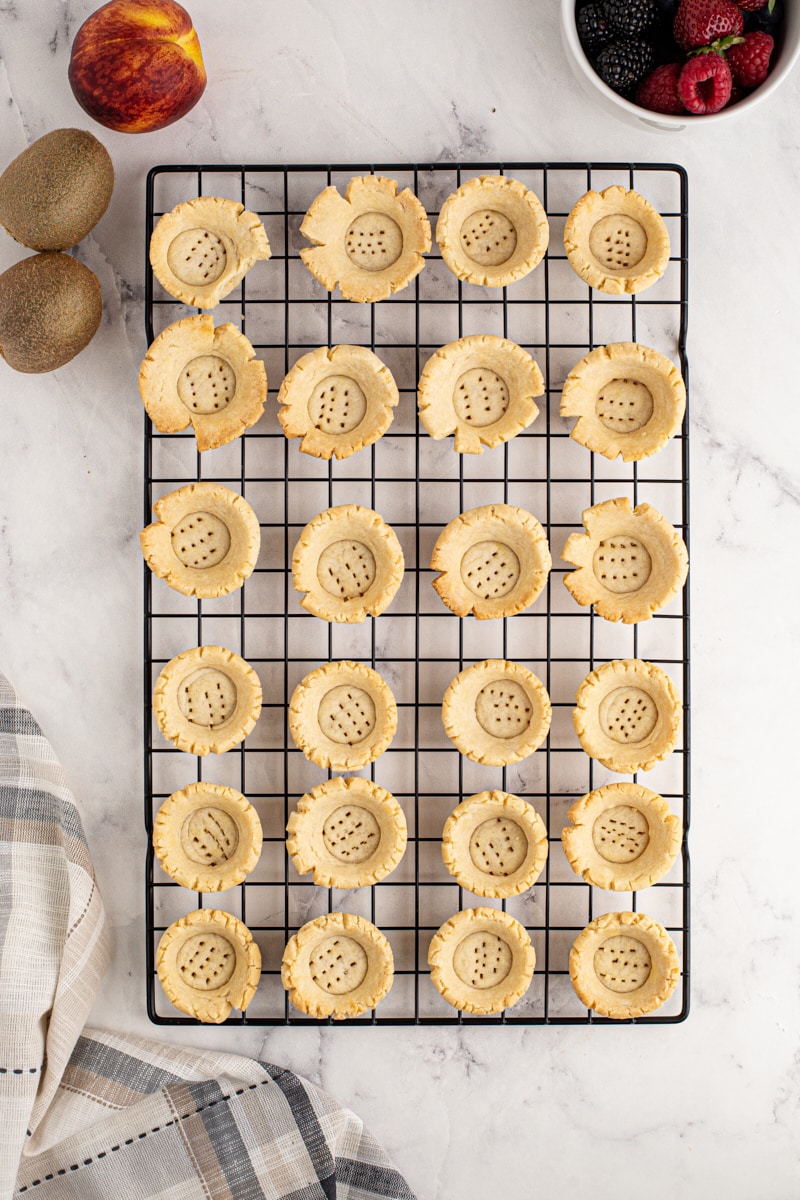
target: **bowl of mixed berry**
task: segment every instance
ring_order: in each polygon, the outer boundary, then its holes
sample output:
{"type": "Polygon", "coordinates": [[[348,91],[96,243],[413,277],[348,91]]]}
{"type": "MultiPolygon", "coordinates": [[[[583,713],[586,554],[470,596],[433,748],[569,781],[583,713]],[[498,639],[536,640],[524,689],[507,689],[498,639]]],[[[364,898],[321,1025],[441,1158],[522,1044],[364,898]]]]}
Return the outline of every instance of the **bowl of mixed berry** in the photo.
{"type": "Polygon", "coordinates": [[[744,112],[771,93],[792,67],[800,51],[800,5],[794,0],[562,0],[562,34],[566,50],[580,80],[619,114],[665,129],[687,128],[697,121],[706,121],[744,112]]]}

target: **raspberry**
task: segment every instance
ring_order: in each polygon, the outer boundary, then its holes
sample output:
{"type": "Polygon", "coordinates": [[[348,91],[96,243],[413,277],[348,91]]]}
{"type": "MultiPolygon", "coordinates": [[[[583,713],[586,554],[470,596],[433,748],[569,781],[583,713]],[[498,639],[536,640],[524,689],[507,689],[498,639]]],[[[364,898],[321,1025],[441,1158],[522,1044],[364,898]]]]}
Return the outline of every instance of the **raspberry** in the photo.
{"type": "Polygon", "coordinates": [[[732,80],[731,71],[723,55],[716,52],[708,52],[690,58],[684,65],[678,78],[678,92],[687,110],[695,114],[710,114],[720,111],[730,100],[732,88],[732,80]]]}
{"type": "Polygon", "coordinates": [[[680,114],[685,112],[684,105],[678,93],[677,82],[681,69],[681,63],[670,63],[658,67],[641,82],[636,93],[636,102],[642,107],[655,112],[669,114],[680,114]]]}
{"type": "Polygon", "coordinates": [[[744,41],[730,47],[727,53],[727,59],[734,82],[745,88],[755,88],[765,80],[769,72],[770,59],[774,46],[774,39],[767,33],[756,31],[746,35],[744,41]]]}
{"type": "Polygon", "coordinates": [[[681,0],[673,25],[673,34],[678,45],[685,50],[689,50],[707,45],[717,39],[731,35],[738,36],[743,32],[744,20],[741,10],[730,0],[681,0]]]}

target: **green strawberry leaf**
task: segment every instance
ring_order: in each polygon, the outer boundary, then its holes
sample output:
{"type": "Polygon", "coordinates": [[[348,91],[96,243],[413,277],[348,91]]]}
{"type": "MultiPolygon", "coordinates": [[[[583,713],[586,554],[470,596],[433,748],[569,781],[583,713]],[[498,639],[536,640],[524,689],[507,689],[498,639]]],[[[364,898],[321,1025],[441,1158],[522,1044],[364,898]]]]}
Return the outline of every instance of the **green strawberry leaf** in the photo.
{"type": "Polygon", "coordinates": [[[723,54],[734,45],[744,43],[745,39],[743,36],[728,35],[720,38],[705,46],[689,51],[687,57],[691,57],[703,54],[712,53],[719,53],[723,54]]]}

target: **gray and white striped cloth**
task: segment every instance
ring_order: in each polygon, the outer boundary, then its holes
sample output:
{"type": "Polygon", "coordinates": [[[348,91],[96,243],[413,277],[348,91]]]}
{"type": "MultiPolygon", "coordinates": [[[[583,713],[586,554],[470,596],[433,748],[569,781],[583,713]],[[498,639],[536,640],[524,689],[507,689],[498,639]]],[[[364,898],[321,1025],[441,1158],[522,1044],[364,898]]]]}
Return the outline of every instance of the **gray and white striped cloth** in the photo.
{"type": "Polygon", "coordinates": [[[38,725],[0,673],[0,1200],[18,1195],[35,1200],[158,1198],[165,1200],[414,1200],[412,1193],[358,1118],[317,1088],[280,1067],[225,1053],[187,1051],[148,1040],[87,1029],[83,1026],[109,959],[103,907],[78,813],[60,767],[38,725]]]}

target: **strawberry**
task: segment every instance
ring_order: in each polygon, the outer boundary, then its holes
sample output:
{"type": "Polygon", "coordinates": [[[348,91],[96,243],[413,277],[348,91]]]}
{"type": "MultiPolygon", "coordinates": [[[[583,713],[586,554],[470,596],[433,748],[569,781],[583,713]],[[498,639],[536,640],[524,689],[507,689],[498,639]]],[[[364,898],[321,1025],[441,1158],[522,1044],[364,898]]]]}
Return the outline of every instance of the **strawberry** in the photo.
{"type": "Polygon", "coordinates": [[[734,82],[745,88],[754,88],[765,80],[769,72],[770,59],[774,46],[774,39],[767,33],[756,31],[745,35],[743,42],[731,46],[727,53],[727,59],[734,82]]]}
{"type": "Polygon", "coordinates": [[[736,0],[737,6],[742,10],[746,12],[756,12],[767,6],[768,0],[736,0]]]}
{"type": "Polygon", "coordinates": [[[680,114],[686,111],[677,89],[677,82],[681,69],[681,63],[669,63],[658,67],[642,80],[636,93],[636,103],[651,111],[668,114],[680,114]]]}
{"type": "Polygon", "coordinates": [[[673,34],[678,45],[685,50],[689,50],[707,45],[717,39],[729,36],[738,36],[743,32],[744,20],[742,13],[733,0],[681,0],[673,25],[673,34]]]}
{"type": "Polygon", "coordinates": [[[732,77],[730,68],[723,55],[712,51],[689,58],[682,68],[677,83],[677,89],[684,106],[689,112],[702,115],[719,112],[729,102],[732,90],[732,77]]]}

